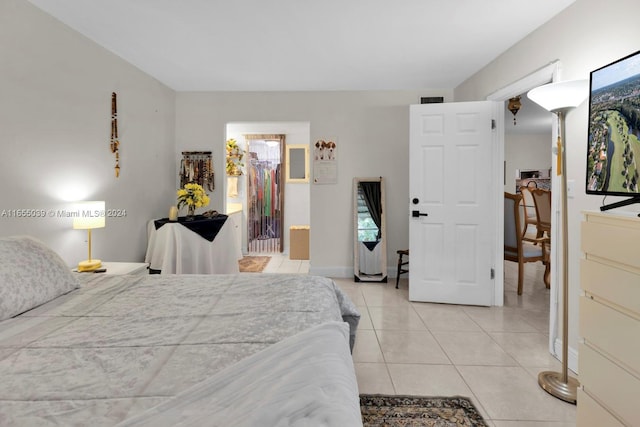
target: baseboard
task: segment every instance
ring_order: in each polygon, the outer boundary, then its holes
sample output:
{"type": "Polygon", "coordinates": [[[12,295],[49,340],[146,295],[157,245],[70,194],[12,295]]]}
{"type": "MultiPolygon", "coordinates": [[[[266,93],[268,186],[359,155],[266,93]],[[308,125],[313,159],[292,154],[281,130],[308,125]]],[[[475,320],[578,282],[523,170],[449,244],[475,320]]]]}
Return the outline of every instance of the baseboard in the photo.
{"type": "MultiPolygon", "coordinates": [[[[578,374],[578,351],[570,346],[568,349],[568,368],[575,373],[578,374]]],[[[559,338],[557,338],[554,343],[554,349],[555,353],[554,357],[561,362],[562,354],[562,340],[559,338]]]]}
{"type": "Polygon", "coordinates": [[[348,278],[353,277],[353,267],[314,267],[312,264],[309,269],[309,274],[313,275],[336,278],[348,278]]]}
{"type": "MultiPolygon", "coordinates": [[[[315,267],[312,265],[310,265],[309,272],[310,275],[315,275],[327,277],[340,278],[353,278],[354,274],[354,270],[353,266],[345,267],[315,267]]],[[[397,271],[397,266],[387,267],[387,277],[395,279],[397,271]]]]}

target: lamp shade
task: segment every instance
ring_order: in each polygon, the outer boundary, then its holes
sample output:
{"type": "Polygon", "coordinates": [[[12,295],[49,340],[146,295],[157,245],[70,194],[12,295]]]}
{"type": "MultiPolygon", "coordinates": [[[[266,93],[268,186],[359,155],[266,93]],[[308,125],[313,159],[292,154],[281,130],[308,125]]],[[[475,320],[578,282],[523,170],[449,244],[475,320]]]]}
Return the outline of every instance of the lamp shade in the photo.
{"type": "Polygon", "coordinates": [[[77,215],[73,219],[73,229],[92,229],[105,227],[105,201],[84,201],[86,202],[81,202],[76,205],[77,211],[76,210],[77,215]]]}
{"type": "Polygon", "coordinates": [[[528,98],[550,112],[554,112],[577,107],[587,98],[589,89],[589,82],[585,79],[580,80],[573,80],[547,84],[530,90],[527,94],[528,98]]]}

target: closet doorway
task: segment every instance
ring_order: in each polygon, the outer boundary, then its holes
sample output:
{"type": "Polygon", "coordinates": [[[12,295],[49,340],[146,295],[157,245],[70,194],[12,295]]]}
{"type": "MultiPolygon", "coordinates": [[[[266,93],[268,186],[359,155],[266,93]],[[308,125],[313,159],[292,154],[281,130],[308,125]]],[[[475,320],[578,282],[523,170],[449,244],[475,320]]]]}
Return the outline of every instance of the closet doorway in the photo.
{"type": "Polygon", "coordinates": [[[246,173],[247,177],[247,198],[246,202],[247,212],[247,250],[251,253],[265,253],[284,252],[284,211],[284,188],[283,173],[285,149],[285,134],[247,134],[243,136],[247,142],[246,173]]]}
{"type": "Polygon", "coordinates": [[[234,122],[226,124],[225,137],[219,147],[224,151],[227,140],[232,138],[236,140],[244,155],[242,162],[242,174],[237,179],[237,192],[228,191],[233,187],[229,182],[228,177],[224,180],[224,187],[219,194],[222,198],[224,205],[222,209],[224,213],[231,215],[236,225],[238,242],[242,249],[244,255],[250,255],[252,250],[248,247],[249,239],[249,196],[248,188],[249,140],[246,139],[248,135],[255,140],[261,136],[284,135],[286,139],[281,141],[285,148],[284,160],[281,153],[281,173],[282,181],[278,181],[279,189],[285,195],[279,199],[281,216],[279,229],[282,239],[277,253],[289,254],[290,230],[292,226],[311,225],[311,182],[292,182],[286,180],[286,159],[288,147],[310,146],[310,122],[234,122]]]}

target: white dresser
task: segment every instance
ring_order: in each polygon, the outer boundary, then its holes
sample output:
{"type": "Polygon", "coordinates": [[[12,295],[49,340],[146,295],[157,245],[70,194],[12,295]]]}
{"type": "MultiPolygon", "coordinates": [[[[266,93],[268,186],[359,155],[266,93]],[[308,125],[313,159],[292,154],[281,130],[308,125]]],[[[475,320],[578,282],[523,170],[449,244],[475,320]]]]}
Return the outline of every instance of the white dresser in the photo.
{"type": "Polygon", "coordinates": [[[579,347],[579,379],[582,387],[578,390],[577,411],[577,425],[598,427],[629,426],[640,426],[640,324],[640,218],[632,214],[600,212],[585,212],[581,232],[581,244],[584,257],[581,261],[581,286],[584,294],[580,297],[579,332],[584,341],[579,347]]]}

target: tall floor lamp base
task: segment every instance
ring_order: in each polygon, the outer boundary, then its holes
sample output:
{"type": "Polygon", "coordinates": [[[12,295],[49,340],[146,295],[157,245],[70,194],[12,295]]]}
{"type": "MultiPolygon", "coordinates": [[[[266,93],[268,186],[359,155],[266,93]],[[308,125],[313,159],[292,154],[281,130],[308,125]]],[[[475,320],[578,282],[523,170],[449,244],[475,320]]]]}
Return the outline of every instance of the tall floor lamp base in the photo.
{"type": "Polygon", "coordinates": [[[580,383],[574,378],[567,376],[567,382],[563,382],[563,374],[559,372],[545,371],[538,374],[538,382],[541,387],[550,394],[557,398],[576,405],[577,399],[577,389],[580,383]]]}

